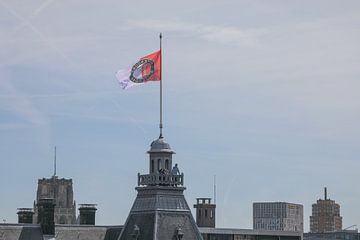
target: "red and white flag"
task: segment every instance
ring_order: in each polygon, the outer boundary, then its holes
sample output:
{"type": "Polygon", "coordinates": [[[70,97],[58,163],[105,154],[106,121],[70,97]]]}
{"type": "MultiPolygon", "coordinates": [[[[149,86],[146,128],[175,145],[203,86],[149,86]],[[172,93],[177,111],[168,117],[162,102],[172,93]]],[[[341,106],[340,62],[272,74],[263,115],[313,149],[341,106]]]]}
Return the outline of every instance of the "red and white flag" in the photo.
{"type": "Polygon", "coordinates": [[[133,65],[126,69],[119,70],[116,74],[116,78],[123,89],[127,89],[133,86],[143,84],[149,81],[161,81],[161,50],[150,54],[141,58],[133,65]]]}

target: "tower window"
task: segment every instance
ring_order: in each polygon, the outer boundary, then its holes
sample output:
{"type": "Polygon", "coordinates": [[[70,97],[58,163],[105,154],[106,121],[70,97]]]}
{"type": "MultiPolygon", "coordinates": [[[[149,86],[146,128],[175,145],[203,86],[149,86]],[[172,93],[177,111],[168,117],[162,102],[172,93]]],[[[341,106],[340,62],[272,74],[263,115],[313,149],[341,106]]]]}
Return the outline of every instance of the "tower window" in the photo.
{"type": "Polygon", "coordinates": [[[165,164],[165,169],[170,170],[169,167],[169,161],[170,160],[166,159],[165,164]]]}
{"type": "Polygon", "coordinates": [[[207,217],[208,213],[207,209],[205,209],[205,217],[207,217]]]}
{"type": "Polygon", "coordinates": [[[198,212],[198,216],[201,217],[201,209],[199,209],[198,212]]]}
{"type": "Polygon", "coordinates": [[[158,164],[157,169],[158,170],[162,169],[161,168],[161,159],[158,159],[157,166],[158,164]]]}
{"type": "Polygon", "coordinates": [[[151,162],[151,173],[154,173],[154,159],[152,159],[151,162]]]}

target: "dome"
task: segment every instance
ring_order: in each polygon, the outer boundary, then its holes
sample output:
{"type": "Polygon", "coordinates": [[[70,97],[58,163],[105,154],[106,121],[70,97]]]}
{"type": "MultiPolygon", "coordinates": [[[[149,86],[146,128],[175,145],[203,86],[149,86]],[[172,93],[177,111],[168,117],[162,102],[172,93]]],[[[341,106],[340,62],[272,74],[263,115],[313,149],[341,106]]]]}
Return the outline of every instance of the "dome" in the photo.
{"type": "Polygon", "coordinates": [[[159,138],[153,141],[150,146],[150,151],[149,149],[148,153],[157,152],[165,152],[174,153],[171,149],[170,145],[169,144],[165,142],[163,137],[159,137],[159,138]]]}

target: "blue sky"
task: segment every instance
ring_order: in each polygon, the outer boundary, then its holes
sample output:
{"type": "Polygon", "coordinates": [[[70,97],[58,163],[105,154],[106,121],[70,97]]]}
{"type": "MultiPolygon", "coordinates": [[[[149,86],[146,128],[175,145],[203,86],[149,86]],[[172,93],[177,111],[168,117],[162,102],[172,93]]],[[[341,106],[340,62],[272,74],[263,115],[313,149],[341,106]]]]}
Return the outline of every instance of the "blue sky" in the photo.
{"type": "Polygon", "coordinates": [[[58,1],[52,0],[10,1],[0,0],[0,138],[0,187],[1,193],[0,218],[12,222],[17,222],[16,207],[31,207],[35,198],[37,179],[52,176],[53,146],[58,148],[58,176],[73,179],[76,203],[98,203],[97,224],[123,224],[136,195],[137,172],[148,172],[147,151],[151,142],[158,136],[158,83],[151,83],[125,91],[121,90],[114,77],[116,71],[129,65],[140,57],[157,50],[159,45],[158,33],[163,32],[164,133],[166,138],[176,152],[174,159],[185,174],[186,198],[191,206],[197,197],[213,197],[213,176],[217,175],[217,227],[252,228],[252,201],[286,201],[304,204],[305,231],[309,229],[308,222],[312,203],[322,196],[324,186],[328,187],[329,197],[340,203],[344,227],[359,223],[359,204],[360,72],[360,1],[309,1],[222,1],[58,1]]]}

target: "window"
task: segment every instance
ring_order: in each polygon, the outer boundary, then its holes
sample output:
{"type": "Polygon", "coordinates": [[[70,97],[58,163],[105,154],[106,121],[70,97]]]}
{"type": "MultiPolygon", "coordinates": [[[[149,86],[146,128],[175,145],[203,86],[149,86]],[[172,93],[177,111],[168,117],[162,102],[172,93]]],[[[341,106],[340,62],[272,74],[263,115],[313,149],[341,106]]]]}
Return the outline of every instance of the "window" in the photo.
{"type": "Polygon", "coordinates": [[[151,173],[154,173],[154,159],[152,159],[151,162],[151,173]]]}
{"type": "Polygon", "coordinates": [[[161,168],[161,159],[158,159],[157,166],[157,170],[160,170],[161,168]]]}
{"type": "Polygon", "coordinates": [[[205,217],[207,217],[208,213],[207,209],[205,209],[205,217]]]}
{"type": "Polygon", "coordinates": [[[198,212],[198,216],[201,217],[201,209],[199,209],[198,212]]]}
{"type": "Polygon", "coordinates": [[[169,167],[169,161],[170,160],[166,159],[165,164],[165,169],[170,170],[169,167]]]}

